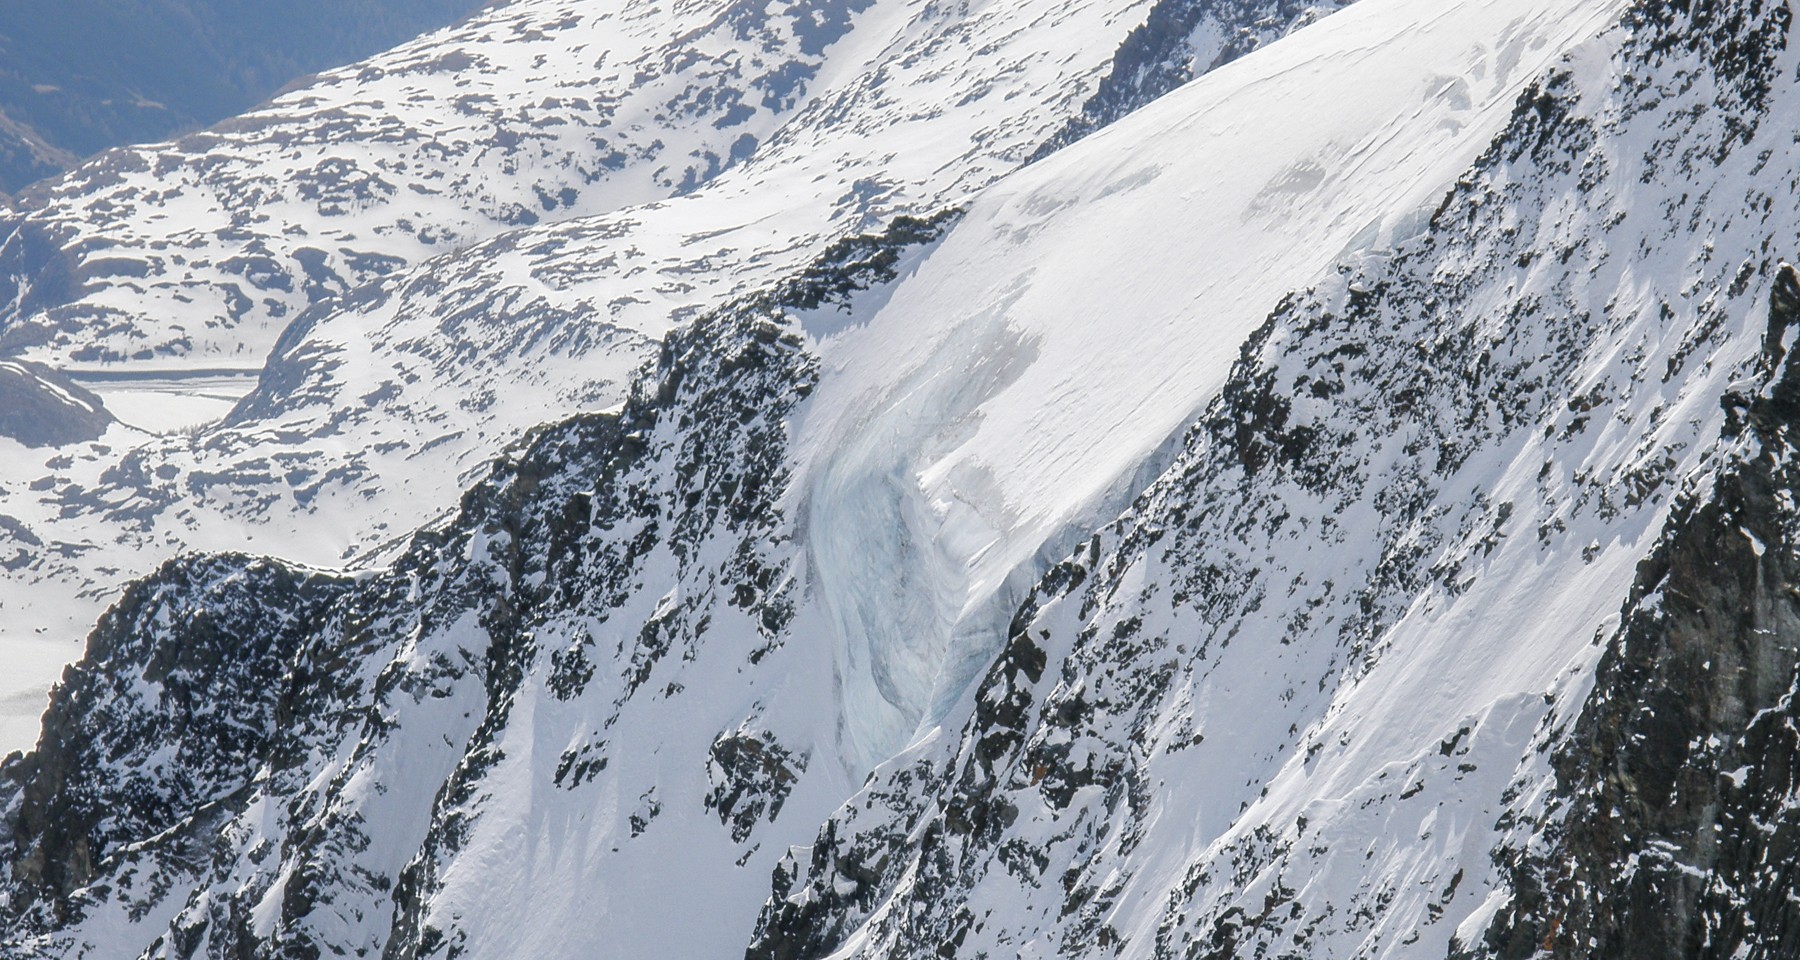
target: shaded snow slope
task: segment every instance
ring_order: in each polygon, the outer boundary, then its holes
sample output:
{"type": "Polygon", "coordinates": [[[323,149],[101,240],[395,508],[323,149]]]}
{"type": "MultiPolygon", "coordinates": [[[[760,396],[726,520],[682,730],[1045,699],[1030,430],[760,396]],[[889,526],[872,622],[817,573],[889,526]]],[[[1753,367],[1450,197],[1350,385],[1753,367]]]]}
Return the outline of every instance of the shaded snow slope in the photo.
{"type": "Polygon", "coordinates": [[[106,431],[112,419],[101,399],[90,392],[38,365],[19,361],[0,361],[0,436],[34,448],[75,444],[95,439],[106,431]]]}
{"type": "Polygon", "coordinates": [[[0,10],[0,192],[15,194],[30,183],[58,174],[106,147],[161,139],[246,110],[313,72],[359,59],[460,19],[485,4],[483,0],[321,0],[279,7],[207,0],[17,0],[0,10]]]}

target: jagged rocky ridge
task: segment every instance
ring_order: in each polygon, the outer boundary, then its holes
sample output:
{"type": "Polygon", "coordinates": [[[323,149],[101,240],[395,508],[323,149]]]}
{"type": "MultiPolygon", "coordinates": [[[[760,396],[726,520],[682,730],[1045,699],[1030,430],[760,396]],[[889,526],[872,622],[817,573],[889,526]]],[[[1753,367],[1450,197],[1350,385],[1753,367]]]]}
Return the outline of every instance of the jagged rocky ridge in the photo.
{"type": "MultiPolygon", "coordinates": [[[[898,251],[939,233],[943,218],[899,221],[883,236],[843,242],[795,280],[707,316],[671,338],[622,411],[547,426],[496,465],[444,528],[420,534],[390,570],[356,581],[244,556],[178,560],[131,590],[94,632],[86,659],[59,686],[39,750],[4,767],[6,956],[102,956],[126,949],[163,957],[359,953],[412,956],[497,948],[471,936],[436,901],[457,889],[455,865],[486,818],[491,782],[511,765],[529,763],[554,795],[576,798],[602,771],[643,765],[632,742],[699,706],[680,696],[684,665],[743,671],[786,657],[781,644],[794,614],[797,574],[782,547],[783,420],[818,376],[783,313],[830,305],[893,276],[898,251]],[[521,711],[561,715],[568,732],[541,757],[516,747],[521,711]]],[[[788,712],[754,684],[746,697],[704,708],[733,721],[688,748],[706,789],[675,833],[658,824],[657,783],[611,826],[613,844],[680,845],[707,828],[740,856],[714,865],[736,874],[758,850],[748,831],[780,817],[811,746],[785,747],[764,715],[788,712]]],[[[681,942],[660,920],[636,917],[644,947],[681,942]]],[[[700,926],[689,934],[703,945],[733,931],[700,926]]],[[[655,883],[707,884],[704,873],[655,883]]],[[[518,890],[545,909],[545,889],[518,890]]]]}
{"type": "Polygon", "coordinates": [[[1796,761],[1799,757],[1800,609],[1796,609],[1796,522],[1792,497],[1800,482],[1793,465],[1799,374],[1787,349],[1800,298],[1793,267],[1784,266],[1776,279],[1761,392],[1723,398],[1750,442],[1712,484],[1681,504],[1652,553],[1641,563],[1622,620],[1597,670],[1596,688],[1575,724],[1554,744],[1557,802],[1533,827],[1530,843],[1504,853],[1513,900],[1468,956],[1786,957],[1800,950],[1800,905],[1792,896],[1800,854],[1796,761]]]}
{"type": "MultiPolygon", "coordinates": [[[[461,518],[420,538],[392,570],[355,582],[292,574],[336,600],[294,679],[320,698],[277,718],[231,823],[203,831],[139,801],[146,844],[100,864],[23,813],[82,791],[16,788],[6,805],[9,904],[29,932],[13,953],[67,955],[129,942],[165,956],[331,948],[412,955],[541,955],[604,944],[629,952],[772,957],[921,956],[1583,955],[1596,946],[1779,956],[1793,927],[1779,884],[1790,832],[1792,664],[1786,459],[1793,278],[1778,263],[1799,230],[1792,139],[1768,118],[1793,115],[1787,7],[1748,1],[1687,7],[1639,3],[1616,28],[1574,48],[1516,102],[1502,134],[1409,236],[1349,248],[1334,275],[1280,303],[1179,442],[1174,465],[1036,584],[975,683],[856,793],[834,755],[833,655],[805,598],[815,575],[795,533],[789,441],[831,383],[815,330],[858,323],[904,297],[933,228],[906,221],[885,240],[840,245],[825,266],[868,265],[866,279],[788,287],[714,315],[675,339],[620,418],[592,415],[546,430],[466,498],[461,518]],[[677,891],[718,911],[718,924],[670,925],[642,910],[677,891]]],[[[8,770],[16,784],[65,774],[54,738],[8,770]]],[[[201,563],[164,581],[234,605],[201,563]]],[[[184,801],[237,788],[198,778],[184,801]]],[[[148,617],[148,647],[181,634],[148,617]]],[[[300,608],[285,587],[256,602],[300,608]]]]}

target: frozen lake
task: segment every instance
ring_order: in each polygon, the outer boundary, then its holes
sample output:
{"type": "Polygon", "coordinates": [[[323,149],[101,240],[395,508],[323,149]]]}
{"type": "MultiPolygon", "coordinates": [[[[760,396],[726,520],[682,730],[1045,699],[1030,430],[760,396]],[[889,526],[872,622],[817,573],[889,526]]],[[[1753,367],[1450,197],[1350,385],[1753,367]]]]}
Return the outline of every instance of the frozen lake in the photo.
{"type": "Polygon", "coordinates": [[[64,374],[102,398],[109,411],[123,423],[157,434],[178,433],[221,420],[235,404],[256,386],[259,369],[206,369],[187,371],[99,371],[65,370],[64,374]]]}

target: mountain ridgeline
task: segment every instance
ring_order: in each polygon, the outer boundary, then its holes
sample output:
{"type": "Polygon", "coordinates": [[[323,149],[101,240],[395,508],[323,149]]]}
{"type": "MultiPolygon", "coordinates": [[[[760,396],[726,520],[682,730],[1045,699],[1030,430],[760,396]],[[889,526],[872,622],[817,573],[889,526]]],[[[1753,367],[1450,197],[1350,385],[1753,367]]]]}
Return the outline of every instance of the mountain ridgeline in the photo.
{"type": "MultiPolygon", "coordinates": [[[[550,789],[571,796],[634,749],[609,731],[623,719],[692,706],[658,665],[699,660],[753,668],[777,651],[795,613],[796,572],[782,562],[783,419],[817,379],[816,365],[783,320],[788,309],[816,309],[893,278],[898,250],[933,238],[954,215],[898,221],[886,235],[845,241],[792,281],[716,312],[669,340],[622,410],[545,427],[500,461],[444,528],[419,534],[390,572],[355,582],[242,555],[174,561],[130,590],[91,637],[88,656],[64,678],[47,715],[44,749],[5,761],[6,956],[80,955],[110,948],[87,930],[122,922],[145,933],[153,956],[198,956],[348,953],[430,956],[468,937],[430,908],[477,820],[487,819],[484,785],[513,751],[507,736],[534,698],[582,706],[581,735],[549,761],[550,789]],[[250,923],[262,902],[279,903],[275,925],[250,923]],[[660,595],[669,574],[688,586],[660,595]],[[425,782],[389,782],[401,769],[425,782]]],[[[776,818],[805,759],[756,726],[757,703],[739,729],[711,740],[710,815],[743,844],[750,825],[776,818]]],[[[661,805],[651,800],[633,815],[630,837],[645,833],[661,805]]]]}
{"type": "MultiPolygon", "coordinates": [[[[543,297],[593,294],[678,214],[827,224],[756,260],[727,250],[663,274],[676,313],[610,403],[530,429],[475,476],[452,510],[350,571],[246,553],[182,554],[124,591],[55,690],[36,749],[0,764],[0,957],[1785,958],[1800,952],[1800,46],[1779,0],[1361,1],[1137,5],[1055,115],[994,125],[1010,134],[1005,172],[890,192],[872,181],[831,189],[840,218],[772,213],[758,180],[737,206],[708,206],[742,176],[825,126],[783,127],[688,191],[666,167],[668,193],[641,206],[515,230],[306,306],[260,389],[195,449],[258,427],[327,374],[356,385],[349,348],[320,341],[334,322],[521,319],[514,335],[596,359],[591,313],[559,313],[543,297]]],[[[894,110],[884,98],[907,57],[790,116],[860,121],[894,110]]],[[[854,32],[892,11],[872,2],[839,25],[854,32]]],[[[348,414],[306,436],[342,443],[348,414]]]]}
{"type": "MultiPolygon", "coordinates": [[[[338,566],[386,549],[448,509],[484,464],[537,424],[622,403],[629,378],[670,329],[799,271],[834,242],[957,204],[1023,166],[1095,93],[1149,3],[1091,0],[937,6],[890,0],[799,0],[793,3],[596,4],[580,0],[519,0],[306,82],[284,97],[173,142],[113,149],[20,196],[0,228],[0,354],[70,374],[126,401],[106,437],[17,451],[0,466],[0,515],[18,535],[0,569],[0,604],[12,637],[62,637],[70,648],[122,589],[182,551],[263,551],[315,566],[338,566]],[[217,372],[237,375],[216,386],[253,395],[167,424],[140,418],[143,381],[180,393],[217,372]]],[[[0,728],[17,748],[56,669],[45,654],[0,728]]],[[[1220,6],[1210,32],[1280,31],[1267,10],[1220,6]]]]}

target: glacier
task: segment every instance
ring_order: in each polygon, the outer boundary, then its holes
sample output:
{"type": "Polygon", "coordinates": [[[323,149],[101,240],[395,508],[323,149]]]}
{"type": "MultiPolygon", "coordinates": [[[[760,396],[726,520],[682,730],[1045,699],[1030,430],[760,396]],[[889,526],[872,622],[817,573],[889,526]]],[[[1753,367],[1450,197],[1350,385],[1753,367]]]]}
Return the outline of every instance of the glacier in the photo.
{"type": "MultiPolygon", "coordinates": [[[[113,455],[125,427],[70,451],[46,491],[85,471],[119,523],[187,522],[166,563],[124,588],[55,692],[36,748],[0,763],[0,956],[379,956],[1116,957],[1782,957],[1800,926],[1785,890],[1800,843],[1794,788],[1800,516],[1792,497],[1800,385],[1791,357],[1800,286],[1783,239],[1798,236],[1789,5],[1775,2],[1364,0],[1326,17],[1274,3],[1232,30],[1249,51],[1118,117],[1103,92],[1146,80],[1127,53],[1171,7],[869,5],[828,49],[814,82],[844,93],[688,192],[504,231],[308,307],[277,341],[260,385],[221,426],[113,455]],[[591,307],[622,291],[638,298],[604,321],[591,307]],[[387,522],[351,553],[331,537],[387,522]],[[242,552],[251,530],[278,556],[242,552]]],[[[1162,69],[1179,78],[1217,37],[1202,26],[1172,30],[1162,69]]],[[[80,509],[37,523],[78,530],[80,509]]]]}
{"type": "Polygon", "coordinates": [[[1226,67],[1121,122],[1071,152],[1052,156],[985,191],[943,242],[878,303],[820,327],[818,350],[829,371],[796,431],[797,459],[812,472],[807,530],[819,588],[835,617],[850,755],[863,767],[906,746],[922,721],[929,725],[999,648],[1013,612],[1047,566],[1128,504],[1168,462],[1173,440],[1220,389],[1242,343],[1289,291],[1307,286],[1348,254],[1368,255],[1411,237],[1423,215],[1496,135],[1519,91],[1566,51],[1616,18],[1618,6],[1433,4],[1357,6],[1226,67]],[[1241,103],[1293,104],[1281,112],[1246,112],[1241,103]],[[1481,86],[1458,79],[1474,64],[1481,86]]]}
{"type": "Polygon", "coordinates": [[[576,410],[608,410],[667,329],[800,267],[837,237],[952,203],[1019,165],[1077,110],[1146,3],[1048,5],[1040,18],[1011,3],[916,9],[908,4],[809,3],[761,9],[701,3],[656,12],[643,7],[526,0],[334,72],[220,128],[172,143],[115,150],[45,185],[17,203],[2,254],[11,290],[0,336],[31,358],[96,378],[121,368],[170,378],[162,417],[176,418],[195,375],[258,371],[255,388],[221,421],[166,435],[123,426],[91,445],[41,456],[16,450],[0,479],[0,509],[44,546],[0,577],[8,637],[79,636],[126,583],[179,552],[257,549],[321,567],[379,564],[416,527],[444,514],[489,460],[535,424],[576,410]],[[552,98],[517,76],[557,78],[552,98]]]}

